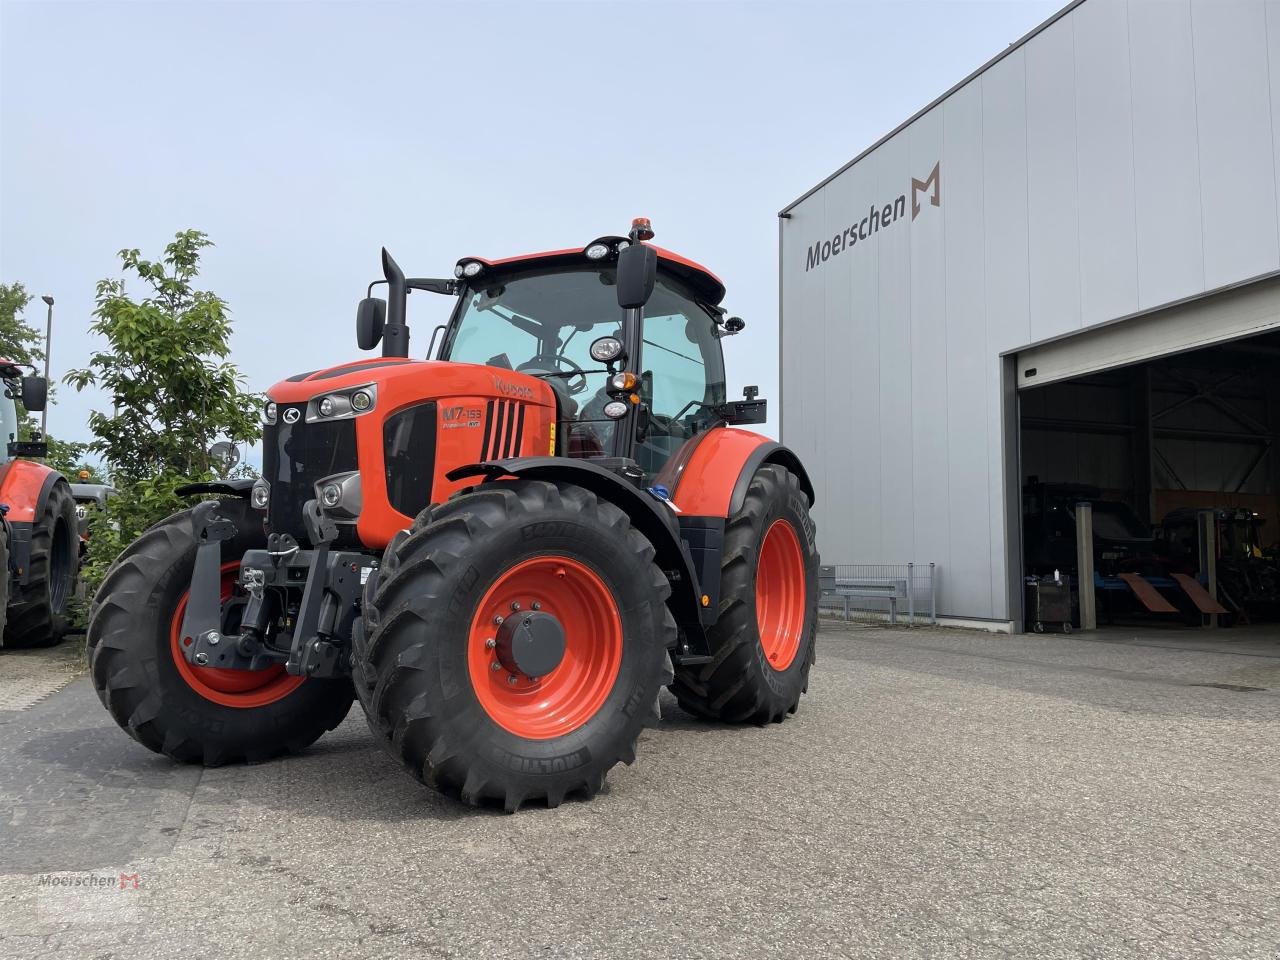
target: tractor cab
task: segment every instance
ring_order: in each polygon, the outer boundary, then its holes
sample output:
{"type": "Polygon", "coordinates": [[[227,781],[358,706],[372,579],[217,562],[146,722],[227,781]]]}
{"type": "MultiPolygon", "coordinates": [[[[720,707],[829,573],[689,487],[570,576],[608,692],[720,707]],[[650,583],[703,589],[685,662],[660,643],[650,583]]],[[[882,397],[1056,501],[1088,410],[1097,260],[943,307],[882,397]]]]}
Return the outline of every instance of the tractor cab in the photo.
{"type": "Polygon", "coordinates": [[[727,396],[721,339],[727,333],[718,303],[724,289],[708,271],[657,250],[655,282],[630,350],[617,298],[618,253],[629,243],[625,238],[606,238],[587,247],[589,254],[569,258],[562,254],[537,255],[492,265],[469,259],[460,264],[462,271],[482,267],[474,276],[464,278],[457,308],[446,331],[440,354],[442,360],[478,364],[527,374],[547,382],[555,393],[558,449],[564,455],[583,458],[632,457],[651,480],[682,443],[715,424],[727,396]],[[626,387],[632,373],[636,383],[626,387]]]}
{"type": "Polygon", "coordinates": [[[764,421],[762,400],[744,409],[728,407],[721,338],[741,331],[745,324],[719,307],[726,290],[720,280],[703,266],[664,249],[643,244],[654,235],[648,221],[640,217],[628,236],[602,236],[586,246],[497,260],[468,257],[457,261],[454,280],[408,280],[384,250],[384,268],[390,301],[363,300],[357,317],[358,341],[368,350],[382,340],[384,356],[408,356],[408,332],[391,334],[387,315],[403,317],[404,307],[395,304],[400,291],[422,290],[458,296],[450,321],[433,334],[431,349],[440,337],[438,360],[480,365],[537,378],[551,386],[555,401],[554,454],[585,459],[633,460],[645,479],[652,480],[683,443],[720,422],[753,423],[764,421]],[[619,273],[625,285],[631,283],[634,306],[622,307],[619,273]]]}

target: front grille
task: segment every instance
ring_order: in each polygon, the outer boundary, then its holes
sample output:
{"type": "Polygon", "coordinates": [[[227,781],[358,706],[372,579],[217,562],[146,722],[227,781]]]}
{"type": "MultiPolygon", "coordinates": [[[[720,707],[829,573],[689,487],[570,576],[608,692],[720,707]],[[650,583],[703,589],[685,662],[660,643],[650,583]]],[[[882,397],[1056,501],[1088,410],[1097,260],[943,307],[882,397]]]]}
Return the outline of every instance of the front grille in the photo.
{"type": "Polygon", "coordinates": [[[272,532],[290,534],[301,544],[308,544],[302,512],[303,504],[315,497],[314,484],[324,477],[358,469],[355,420],[305,422],[305,405],[282,405],[278,409],[278,423],[265,426],[263,438],[263,477],[271,484],[267,518],[272,532]],[[290,424],[285,419],[289,410],[298,410],[298,422],[290,424]]]}

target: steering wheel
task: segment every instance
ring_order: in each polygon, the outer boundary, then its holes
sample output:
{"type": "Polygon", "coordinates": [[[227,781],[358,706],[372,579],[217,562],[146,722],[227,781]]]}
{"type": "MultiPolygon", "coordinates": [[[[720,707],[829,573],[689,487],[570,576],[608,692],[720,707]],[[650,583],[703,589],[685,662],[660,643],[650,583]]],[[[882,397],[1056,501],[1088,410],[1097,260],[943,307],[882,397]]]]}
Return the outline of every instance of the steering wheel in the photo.
{"type": "Polygon", "coordinates": [[[516,366],[516,371],[535,375],[539,372],[568,373],[570,376],[559,378],[563,381],[566,392],[571,396],[580,393],[587,388],[588,383],[585,371],[573,360],[558,354],[539,354],[516,366]]]}

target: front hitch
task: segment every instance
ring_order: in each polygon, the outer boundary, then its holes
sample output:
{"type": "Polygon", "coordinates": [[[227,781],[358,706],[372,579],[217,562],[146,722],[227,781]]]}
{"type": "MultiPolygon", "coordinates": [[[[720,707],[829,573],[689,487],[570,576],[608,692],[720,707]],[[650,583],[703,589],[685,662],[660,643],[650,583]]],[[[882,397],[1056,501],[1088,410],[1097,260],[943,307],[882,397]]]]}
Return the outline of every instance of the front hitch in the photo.
{"type": "Polygon", "coordinates": [[[339,530],[312,499],[303,506],[303,518],[314,550],[304,550],[289,536],[271,534],[266,550],[248,550],[241,559],[240,582],[247,594],[237,634],[226,633],[222,594],[222,543],[236,535],[234,523],[217,515],[218,503],[212,500],[193,509],[192,524],[197,546],[196,561],[182,627],[182,653],[193,665],[242,670],[261,670],[282,662],[289,674],[322,677],[348,676],[350,672],[350,636],[358,617],[363,582],[376,570],[379,561],[365,554],[330,550],[339,530]],[[283,621],[276,648],[264,642],[268,626],[278,620],[283,621]],[[302,593],[296,609],[286,600],[300,588],[302,593]]]}
{"type": "Polygon", "coordinates": [[[267,648],[261,641],[270,613],[261,571],[243,571],[242,580],[249,595],[240,622],[240,634],[224,634],[221,543],[234,538],[237,532],[234,522],[218,515],[218,501],[207,501],[196,506],[192,512],[192,529],[197,545],[196,558],[183,619],[180,646],[186,659],[194,665],[243,670],[263,670],[281,661],[283,657],[267,648]]]}

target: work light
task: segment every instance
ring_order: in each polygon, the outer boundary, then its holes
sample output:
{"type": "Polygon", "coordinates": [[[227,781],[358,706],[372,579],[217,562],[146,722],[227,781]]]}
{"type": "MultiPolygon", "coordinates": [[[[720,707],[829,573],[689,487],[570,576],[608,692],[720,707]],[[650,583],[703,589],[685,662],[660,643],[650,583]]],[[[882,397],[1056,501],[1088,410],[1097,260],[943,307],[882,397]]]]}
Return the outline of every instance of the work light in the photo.
{"type": "Polygon", "coordinates": [[[603,336],[593,342],[589,350],[591,357],[598,362],[608,363],[617,359],[623,353],[623,344],[618,338],[611,336],[603,336]]]}
{"type": "Polygon", "coordinates": [[[608,256],[609,252],[609,246],[603,243],[594,243],[586,248],[585,253],[586,257],[591,260],[601,260],[608,256]]]}

